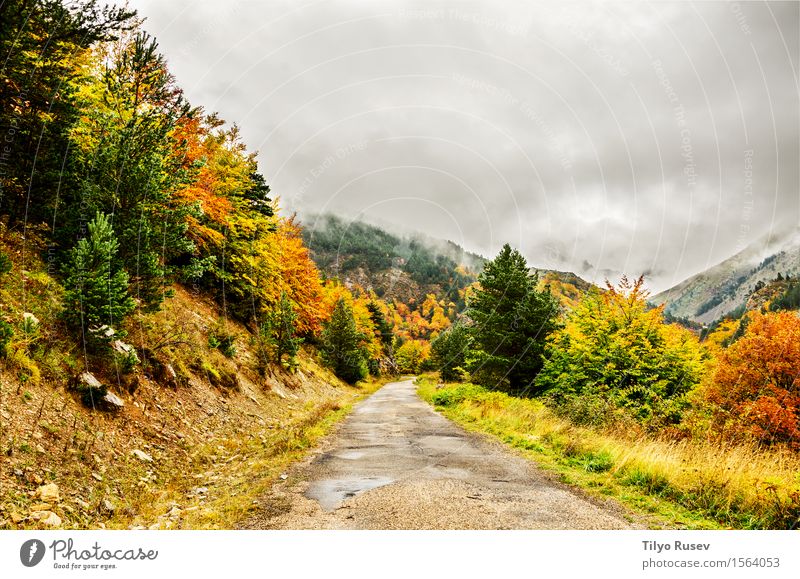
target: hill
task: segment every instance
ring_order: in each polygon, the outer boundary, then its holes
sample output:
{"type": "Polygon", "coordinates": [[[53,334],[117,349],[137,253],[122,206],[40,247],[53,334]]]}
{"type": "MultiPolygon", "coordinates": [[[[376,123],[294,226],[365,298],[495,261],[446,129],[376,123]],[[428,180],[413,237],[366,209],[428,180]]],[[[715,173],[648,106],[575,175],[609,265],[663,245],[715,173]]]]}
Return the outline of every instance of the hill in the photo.
{"type": "MultiPolygon", "coordinates": [[[[404,236],[391,233],[378,226],[360,221],[348,221],[332,213],[305,218],[303,238],[317,267],[327,276],[340,279],[345,285],[374,291],[378,297],[410,305],[423,303],[427,295],[433,294],[438,298],[454,303],[459,311],[463,310],[465,291],[477,278],[487,260],[483,256],[467,251],[452,241],[437,239],[417,233],[404,236]]],[[[540,287],[547,286],[559,299],[562,305],[571,308],[592,285],[573,273],[537,268],[540,278],[540,287]]]]}
{"type": "Polygon", "coordinates": [[[464,290],[475,280],[485,261],[484,257],[468,252],[453,242],[433,239],[419,234],[407,236],[396,235],[376,226],[359,221],[348,221],[334,214],[306,217],[303,238],[317,267],[328,277],[338,278],[349,287],[358,286],[366,290],[373,290],[379,297],[409,304],[421,304],[429,293],[456,304],[462,310],[464,303],[464,290]]]}
{"type": "Polygon", "coordinates": [[[762,241],[754,244],[710,269],[695,275],[667,290],[651,297],[650,301],[656,305],[665,304],[666,313],[679,318],[684,318],[703,323],[709,323],[745,305],[752,293],[757,289],[759,283],[765,284],[777,278],[779,273],[783,276],[796,277],[800,272],[800,231],[796,231],[773,242],[762,241]]]}

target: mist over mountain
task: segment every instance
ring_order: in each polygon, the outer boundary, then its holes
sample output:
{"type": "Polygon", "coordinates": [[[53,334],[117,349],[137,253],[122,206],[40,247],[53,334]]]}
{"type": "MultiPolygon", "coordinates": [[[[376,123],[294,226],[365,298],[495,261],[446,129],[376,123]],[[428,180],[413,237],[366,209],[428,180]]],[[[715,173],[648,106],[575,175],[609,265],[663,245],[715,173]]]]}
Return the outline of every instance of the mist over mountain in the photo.
{"type": "Polygon", "coordinates": [[[715,266],[691,277],[665,291],[652,296],[650,301],[656,305],[665,304],[666,313],[704,323],[709,323],[745,304],[759,282],[766,282],[775,279],[778,275],[796,277],[800,272],[800,228],[776,237],[765,237],[715,266]]]}

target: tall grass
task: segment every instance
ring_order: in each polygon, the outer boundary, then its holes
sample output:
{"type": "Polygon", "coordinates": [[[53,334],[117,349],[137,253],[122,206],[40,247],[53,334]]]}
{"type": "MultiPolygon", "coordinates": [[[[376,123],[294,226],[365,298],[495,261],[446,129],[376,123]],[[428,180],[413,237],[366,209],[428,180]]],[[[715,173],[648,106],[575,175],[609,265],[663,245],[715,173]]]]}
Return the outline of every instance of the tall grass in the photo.
{"type": "Polygon", "coordinates": [[[499,392],[490,392],[471,384],[451,385],[437,388],[435,380],[423,377],[419,382],[420,394],[451,418],[474,430],[486,432],[517,448],[530,453],[545,466],[555,469],[570,481],[660,513],[676,526],[760,529],[800,529],[800,455],[788,450],[763,448],[756,445],[735,444],[703,439],[668,439],[626,428],[578,426],[559,416],[538,400],[515,398],[499,392]],[[680,511],[671,511],[665,504],[680,507],[680,511]],[[657,502],[642,501],[642,497],[656,498],[657,502]],[[693,520],[685,520],[688,513],[693,520]]]}

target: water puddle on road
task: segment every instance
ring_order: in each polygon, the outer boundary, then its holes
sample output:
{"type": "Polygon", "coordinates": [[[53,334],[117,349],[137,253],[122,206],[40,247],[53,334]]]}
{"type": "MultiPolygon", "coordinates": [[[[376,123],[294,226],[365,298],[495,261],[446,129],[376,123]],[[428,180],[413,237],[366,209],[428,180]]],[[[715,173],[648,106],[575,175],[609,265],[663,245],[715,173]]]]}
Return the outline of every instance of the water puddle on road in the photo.
{"type": "Polygon", "coordinates": [[[340,479],[325,479],[312,482],[305,493],[306,497],[316,500],[324,510],[329,511],[333,510],[343,501],[366,491],[392,483],[395,480],[387,477],[351,477],[340,479]]]}

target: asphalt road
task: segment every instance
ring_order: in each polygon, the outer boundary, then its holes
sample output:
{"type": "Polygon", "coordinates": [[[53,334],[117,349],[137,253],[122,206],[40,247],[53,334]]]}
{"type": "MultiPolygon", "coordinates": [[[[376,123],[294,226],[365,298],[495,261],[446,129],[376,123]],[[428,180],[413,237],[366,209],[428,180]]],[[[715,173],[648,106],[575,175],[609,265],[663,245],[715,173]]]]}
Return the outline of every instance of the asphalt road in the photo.
{"type": "Polygon", "coordinates": [[[358,404],[351,414],[308,460],[298,465],[261,501],[257,514],[243,524],[244,528],[279,529],[620,529],[640,527],[624,509],[612,502],[597,502],[554,480],[529,461],[485,437],[467,432],[439,414],[418,397],[412,379],[388,384],[369,398],[358,404]]]}

